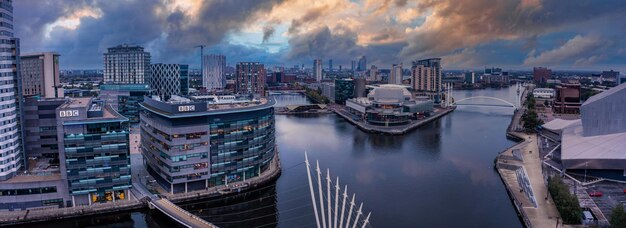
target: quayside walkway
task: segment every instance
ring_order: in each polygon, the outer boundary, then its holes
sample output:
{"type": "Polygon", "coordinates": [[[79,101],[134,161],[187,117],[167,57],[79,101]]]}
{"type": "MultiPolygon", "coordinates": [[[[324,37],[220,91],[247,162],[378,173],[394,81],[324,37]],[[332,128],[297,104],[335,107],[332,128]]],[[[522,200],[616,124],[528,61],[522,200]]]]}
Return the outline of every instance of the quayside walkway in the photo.
{"type": "Polygon", "coordinates": [[[201,218],[190,213],[174,204],[167,199],[161,198],[163,199],[151,200],[149,202],[150,208],[156,208],[164,214],[168,216],[182,225],[186,227],[192,228],[207,227],[217,228],[218,227],[206,221],[201,218]]]}

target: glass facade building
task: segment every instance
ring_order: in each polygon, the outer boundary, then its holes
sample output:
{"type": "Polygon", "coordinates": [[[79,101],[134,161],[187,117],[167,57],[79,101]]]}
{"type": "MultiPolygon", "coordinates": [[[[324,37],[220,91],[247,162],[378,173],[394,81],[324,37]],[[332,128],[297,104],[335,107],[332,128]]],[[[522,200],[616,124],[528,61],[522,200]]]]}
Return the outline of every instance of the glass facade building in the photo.
{"type": "Polygon", "coordinates": [[[128,118],[130,123],[139,123],[139,111],[140,107],[139,105],[143,100],[144,96],[149,95],[151,91],[148,84],[105,84],[100,86],[100,92],[99,97],[112,106],[112,108],[122,115],[128,118]]]}
{"type": "Polygon", "coordinates": [[[149,171],[152,175],[163,188],[172,193],[189,192],[246,180],[250,178],[259,176],[270,168],[270,164],[275,155],[275,130],[273,100],[262,99],[258,100],[242,99],[230,97],[235,100],[222,103],[211,96],[191,98],[186,101],[162,102],[147,97],[141,105],[145,108],[141,111],[141,142],[142,152],[149,171]]]}
{"type": "Polygon", "coordinates": [[[132,186],[131,179],[129,140],[129,130],[128,119],[116,112],[103,101],[89,98],[71,99],[57,109],[57,133],[59,140],[59,154],[61,162],[61,173],[67,181],[69,194],[72,199],[72,205],[90,205],[94,203],[122,200],[127,199],[128,191],[132,186]]]}

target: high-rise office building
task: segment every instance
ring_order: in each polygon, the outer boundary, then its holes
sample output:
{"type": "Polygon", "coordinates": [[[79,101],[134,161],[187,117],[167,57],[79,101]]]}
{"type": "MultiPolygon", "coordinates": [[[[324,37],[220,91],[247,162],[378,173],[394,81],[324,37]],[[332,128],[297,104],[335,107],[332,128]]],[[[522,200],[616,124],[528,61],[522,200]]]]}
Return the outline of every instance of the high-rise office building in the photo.
{"type": "Polygon", "coordinates": [[[18,126],[19,112],[18,102],[15,98],[21,96],[20,86],[21,82],[19,76],[19,58],[20,54],[19,47],[19,39],[13,38],[13,15],[12,0],[0,0],[0,15],[1,13],[0,22],[3,24],[0,27],[0,40],[2,40],[2,48],[0,48],[0,55],[5,57],[0,66],[0,70],[2,89],[0,92],[0,97],[4,97],[0,109],[0,121],[2,124],[0,127],[1,136],[0,134],[0,181],[8,179],[16,175],[18,170],[24,165],[25,160],[25,156],[22,152],[20,132],[20,127],[18,126]]]}
{"type": "Polygon", "coordinates": [[[225,74],[226,62],[226,57],[223,55],[217,55],[211,54],[213,55],[207,55],[203,56],[202,62],[203,66],[202,79],[202,86],[209,91],[219,89],[224,89],[226,82],[225,74]]]}
{"type": "Polygon", "coordinates": [[[264,97],[264,93],[266,74],[264,65],[258,62],[241,62],[236,65],[235,86],[235,92],[241,94],[256,94],[264,97]]]}
{"type": "Polygon", "coordinates": [[[356,69],[356,63],[357,65],[356,61],[352,60],[351,63],[351,70],[353,73],[356,69]]]}
{"type": "Polygon", "coordinates": [[[119,46],[108,48],[107,53],[104,53],[104,83],[119,84],[149,84],[151,75],[150,60],[150,53],[144,51],[143,47],[139,46],[123,45],[119,45],[119,46]]]}
{"type": "Polygon", "coordinates": [[[367,70],[367,61],[366,56],[363,56],[359,59],[358,64],[357,71],[362,72],[367,70]]]}
{"type": "Polygon", "coordinates": [[[552,70],[549,69],[544,67],[534,67],[533,70],[533,80],[538,83],[547,83],[547,79],[548,81],[550,79],[552,74],[552,70]]]}
{"type": "Polygon", "coordinates": [[[152,64],[151,67],[152,75],[151,82],[151,86],[154,95],[158,96],[165,101],[166,101],[174,95],[180,96],[188,94],[189,90],[188,65],[178,64],[160,64],[152,64]]]}
{"type": "Polygon", "coordinates": [[[51,52],[25,54],[20,57],[20,68],[22,88],[22,96],[39,96],[45,98],[56,98],[64,96],[62,86],[60,85],[59,72],[59,54],[51,52]]]}
{"type": "Polygon", "coordinates": [[[332,59],[329,59],[328,63],[329,65],[328,69],[330,73],[331,72],[333,71],[333,63],[332,59]]]}
{"type": "Polygon", "coordinates": [[[388,84],[395,84],[400,85],[402,84],[403,70],[401,62],[400,64],[393,64],[392,67],[388,80],[388,84]]]}
{"type": "Polygon", "coordinates": [[[417,95],[423,96],[427,96],[431,99],[435,101],[435,103],[439,103],[441,99],[442,83],[441,58],[433,58],[429,59],[414,61],[412,65],[412,88],[417,91],[417,95]]]}
{"type": "Polygon", "coordinates": [[[57,127],[56,114],[56,108],[66,102],[65,98],[43,98],[34,96],[32,97],[25,98],[23,105],[23,126],[24,150],[26,157],[34,157],[54,159],[58,159],[58,143],[56,127],[57,127]]]}
{"type": "Polygon", "coordinates": [[[248,96],[204,96],[182,98],[173,102],[165,102],[147,98],[142,104],[144,108],[141,114],[141,149],[148,171],[165,190],[171,193],[180,193],[201,190],[211,187],[233,184],[268,173],[275,167],[277,160],[274,113],[274,99],[252,99],[248,96]]]}
{"type": "Polygon", "coordinates": [[[369,71],[369,73],[367,79],[367,80],[372,81],[380,81],[380,75],[378,69],[375,65],[372,65],[369,71]]]}
{"type": "Polygon", "coordinates": [[[122,115],[129,119],[129,122],[134,123],[139,123],[139,114],[140,108],[139,103],[143,101],[144,96],[150,95],[151,90],[148,84],[104,84],[100,86],[99,98],[104,100],[115,110],[122,115]]]}
{"type": "Polygon", "coordinates": [[[56,109],[58,146],[61,172],[61,179],[66,180],[69,195],[72,206],[90,205],[94,203],[113,202],[128,199],[132,186],[131,179],[129,133],[128,119],[119,114],[103,101],[92,98],[70,99],[56,109]]]}
{"type": "Polygon", "coordinates": [[[322,63],[321,59],[315,59],[313,64],[314,68],[314,78],[315,78],[317,82],[321,82],[323,77],[322,64],[322,63]]]}
{"type": "Polygon", "coordinates": [[[464,76],[464,82],[467,84],[474,84],[476,80],[475,75],[476,74],[472,71],[473,72],[465,72],[464,74],[465,78],[464,76]]]}

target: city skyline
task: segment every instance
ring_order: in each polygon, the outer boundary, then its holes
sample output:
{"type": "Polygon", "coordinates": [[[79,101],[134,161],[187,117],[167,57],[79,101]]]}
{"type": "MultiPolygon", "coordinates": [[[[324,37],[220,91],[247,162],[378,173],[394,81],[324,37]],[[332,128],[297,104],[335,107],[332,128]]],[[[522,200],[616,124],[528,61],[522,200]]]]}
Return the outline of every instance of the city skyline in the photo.
{"type": "Polygon", "coordinates": [[[23,53],[51,51],[60,53],[64,69],[99,69],[103,67],[101,57],[107,48],[126,43],[144,46],[156,62],[169,62],[186,64],[199,69],[200,53],[196,46],[201,44],[208,45],[204,53],[225,55],[229,60],[228,66],[241,61],[258,61],[270,66],[277,65],[311,64],[313,59],[333,60],[335,64],[348,68],[351,61],[366,55],[369,63],[385,69],[393,63],[406,62],[422,58],[441,57],[446,69],[477,69],[486,66],[498,66],[508,69],[530,69],[534,66],[545,66],[557,70],[583,69],[588,70],[626,70],[621,64],[625,60],[626,45],[618,37],[622,36],[626,23],[619,19],[626,12],[626,7],[618,1],[602,1],[564,2],[535,0],[507,1],[471,1],[453,4],[453,1],[396,1],[384,0],[352,1],[346,0],[310,1],[299,0],[285,1],[260,1],[244,4],[237,1],[209,2],[193,0],[161,1],[42,1],[27,0],[15,2],[15,36],[21,39],[23,53]],[[141,14],[135,12],[138,8],[145,9],[141,14]]]}

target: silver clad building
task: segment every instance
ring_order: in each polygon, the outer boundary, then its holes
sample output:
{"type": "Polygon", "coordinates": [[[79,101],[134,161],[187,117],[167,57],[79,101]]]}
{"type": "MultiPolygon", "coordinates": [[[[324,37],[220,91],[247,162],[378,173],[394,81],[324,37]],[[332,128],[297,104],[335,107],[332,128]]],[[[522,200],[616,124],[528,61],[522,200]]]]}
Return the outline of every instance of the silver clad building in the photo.
{"type": "Polygon", "coordinates": [[[188,94],[189,88],[188,65],[176,64],[154,64],[151,66],[153,75],[151,80],[150,87],[153,88],[153,94],[159,96],[162,100],[166,101],[173,96],[179,96],[188,94]]]}
{"type": "Polygon", "coordinates": [[[188,98],[176,97],[168,102],[164,102],[146,97],[141,105],[144,108],[140,115],[141,139],[141,148],[148,171],[167,192],[174,193],[186,192],[243,181],[260,175],[271,170],[276,153],[275,139],[274,100],[260,99],[251,99],[247,96],[243,97],[227,96],[197,96],[188,98]]]}
{"type": "Polygon", "coordinates": [[[0,18],[0,124],[0,181],[13,177],[22,166],[24,156],[21,150],[18,122],[18,107],[16,97],[19,96],[18,82],[19,56],[19,40],[13,37],[13,9],[11,0],[0,0],[0,13],[3,15],[0,18]]]}
{"type": "Polygon", "coordinates": [[[207,55],[203,56],[203,70],[202,75],[203,79],[201,85],[209,91],[224,88],[226,84],[225,77],[224,77],[226,65],[226,57],[223,55],[215,55],[207,55]]]}
{"type": "Polygon", "coordinates": [[[104,83],[121,84],[147,84],[150,80],[151,75],[150,70],[150,53],[144,51],[144,48],[139,46],[123,45],[119,45],[119,46],[108,48],[108,52],[104,54],[104,83]]]}
{"type": "Polygon", "coordinates": [[[20,65],[22,88],[22,96],[40,96],[44,98],[58,98],[64,96],[63,88],[60,84],[59,71],[59,54],[51,52],[45,52],[41,53],[35,53],[22,55],[20,65]]]}

